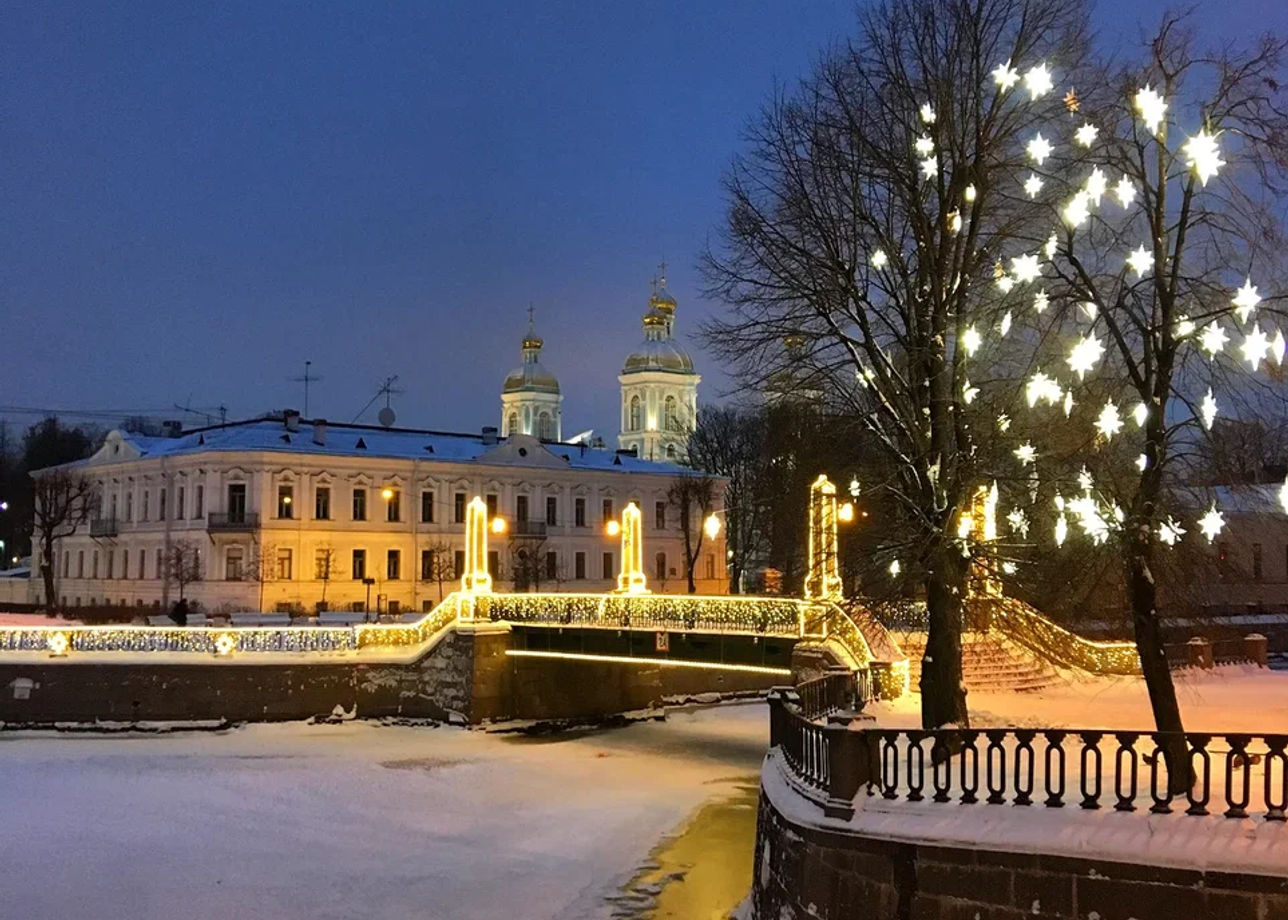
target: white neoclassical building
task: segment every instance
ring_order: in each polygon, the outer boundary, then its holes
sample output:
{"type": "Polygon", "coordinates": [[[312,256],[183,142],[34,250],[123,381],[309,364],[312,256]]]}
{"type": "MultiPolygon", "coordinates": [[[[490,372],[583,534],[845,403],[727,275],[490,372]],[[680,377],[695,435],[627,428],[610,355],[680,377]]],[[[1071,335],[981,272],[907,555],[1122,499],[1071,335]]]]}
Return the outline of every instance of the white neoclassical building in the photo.
{"type": "Polygon", "coordinates": [[[626,359],[618,379],[621,387],[621,425],[618,440],[620,449],[634,449],[641,459],[679,461],[685,458],[689,434],[697,423],[697,391],[700,380],[691,357],[673,336],[677,302],[666,290],[664,276],[649,299],[649,308],[642,318],[644,340],[626,359]]]}

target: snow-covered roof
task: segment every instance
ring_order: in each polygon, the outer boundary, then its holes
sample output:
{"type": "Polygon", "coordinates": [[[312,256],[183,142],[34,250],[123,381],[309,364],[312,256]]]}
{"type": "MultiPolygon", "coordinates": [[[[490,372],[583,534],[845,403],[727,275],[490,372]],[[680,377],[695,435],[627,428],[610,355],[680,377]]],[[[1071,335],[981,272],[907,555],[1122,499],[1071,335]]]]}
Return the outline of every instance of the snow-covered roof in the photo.
{"type": "Polygon", "coordinates": [[[694,472],[672,463],[643,460],[631,454],[577,444],[542,442],[522,434],[496,440],[477,434],[325,423],[324,444],[315,443],[313,421],[300,420],[297,430],[289,430],[281,418],[264,418],[193,430],[176,437],[154,437],[116,430],[109,434],[100,452],[76,465],[225,452],[270,452],[322,457],[328,456],[416,459],[425,462],[465,462],[501,466],[527,465],[579,470],[676,476],[694,472]]]}

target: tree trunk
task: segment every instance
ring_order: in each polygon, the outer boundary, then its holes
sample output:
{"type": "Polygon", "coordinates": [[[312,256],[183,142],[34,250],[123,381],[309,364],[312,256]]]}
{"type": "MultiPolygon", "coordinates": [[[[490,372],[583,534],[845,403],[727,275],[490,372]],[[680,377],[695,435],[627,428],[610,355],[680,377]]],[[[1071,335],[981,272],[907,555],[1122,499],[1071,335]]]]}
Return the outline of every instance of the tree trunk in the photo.
{"type": "Polygon", "coordinates": [[[56,611],[58,608],[54,575],[54,570],[52,545],[42,546],[41,574],[43,579],[45,592],[45,609],[50,612],[56,611]]]}
{"type": "Polygon", "coordinates": [[[934,563],[925,580],[928,617],[928,636],[921,669],[920,684],[923,728],[928,730],[950,725],[965,728],[970,725],[962,674],[962,649],[963,599],[969,560],[961,556],[959,551],[949,545],[939,549],[934,558],[934,563]]]}
{"type": "Polygon", "coordinates": [[[1153,577],[1152,548],[1147,534],[1127,549],[1126,570],[1128,596],[1131,607],[1134,635],[1156,728],[1160,732],[1168,733],[1162,746],[1166,762],[1171,793],[1180,794],[1189,789],[1194,780],[1179,707],[1165,650],[1156,608],[1156,585],[1153,577]]]}

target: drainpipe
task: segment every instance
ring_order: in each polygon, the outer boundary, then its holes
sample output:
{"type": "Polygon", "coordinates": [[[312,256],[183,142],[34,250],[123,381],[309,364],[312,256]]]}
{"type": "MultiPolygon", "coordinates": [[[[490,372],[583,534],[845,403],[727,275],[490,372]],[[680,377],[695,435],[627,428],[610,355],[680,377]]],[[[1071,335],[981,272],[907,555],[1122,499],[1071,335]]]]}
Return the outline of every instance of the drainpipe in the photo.
{"type": "Polygon", "coordinates": [[[169,613],[170,574],[169,565],[172,531],[172,522],[174,515],[170,493],[170,474],[168,466],[168,457],[162,456],[161,461],[163,500],[166,510],[164,521],[163,553],[162,560],[162,590],[161,607],[163,613],[169,613]]]}
{"type": "Polygon", "coordinates": [[[408,566],[407,570],[411,578],[411,584],[412,612],[419,612],[419,582],[420,578],[419,557],[420,550],[418,541],[420,509],[419,500],[419,484],[418,474],[420,459],[416,456],[413,460],[413,473],[409,490],[408,503],[409,515],[411,519],[412,545],[412,554],[408,561],[408,566]]]}

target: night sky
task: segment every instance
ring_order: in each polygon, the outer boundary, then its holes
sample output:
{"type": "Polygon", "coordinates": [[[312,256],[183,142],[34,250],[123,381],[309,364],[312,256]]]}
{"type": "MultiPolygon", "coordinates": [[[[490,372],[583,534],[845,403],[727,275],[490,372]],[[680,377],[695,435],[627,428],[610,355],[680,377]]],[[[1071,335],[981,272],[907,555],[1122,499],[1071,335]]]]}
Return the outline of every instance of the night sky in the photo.
{"type": "MultiPolygon", "coordinates": [[[[739,146],[741,129],[775,86],[804,74],[820,51],[853,31],[851,0],[500,3],[472,1],[417,4],[227,3],[198,11],[189,4],[0,3],[0,414],[21,425],[35,420],[3,407],[51,407],[178,416],[172,403],[226,407],[232,419],[303,402],[299,375],[307,358],[324,379],[313,387],[311,411],[335,421],[351,421],[387,375],[399,375],[398,424],[465,430],[498,423],[500,381],[517,360],[529,301],[565,395],[565,436],[593,425],[612,442],[617,426],[617,371],[641,336],[639,322],[659,260],[666,259],[682,334],[714,308],[697,297],[696,255],[721,219],[720,175],[739,146]]],[[[1228,0],[1203,11],[1197,22],[1236,40],[1268,27],[1288,33],[1288,13],[1280,0],[1228,0]]],[[[1096,24],[1119,47],[1156,22],[1162,2],[1108,4],[1096,24]]],[[[721,399],[731,384],[692,343],[703,378],[703,401],[721,399]]]]}

